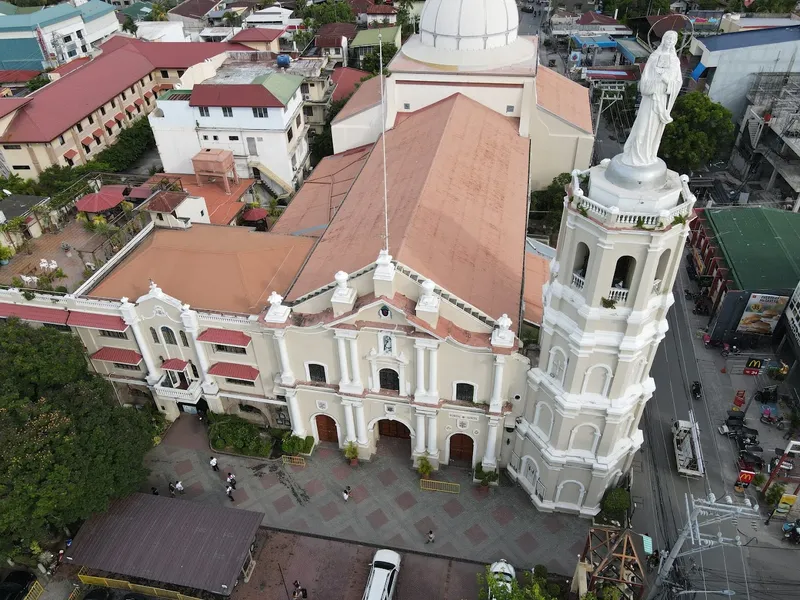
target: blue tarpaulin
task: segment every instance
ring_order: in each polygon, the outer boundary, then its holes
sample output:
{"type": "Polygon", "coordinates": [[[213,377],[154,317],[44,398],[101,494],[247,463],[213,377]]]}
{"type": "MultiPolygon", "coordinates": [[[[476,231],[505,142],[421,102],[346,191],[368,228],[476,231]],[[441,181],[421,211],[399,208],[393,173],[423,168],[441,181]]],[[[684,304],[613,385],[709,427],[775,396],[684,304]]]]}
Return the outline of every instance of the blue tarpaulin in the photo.
{"type": "Polygon", "coordinates": [[[596,46],[600,48],[612,48],[616,47],[616,41],[608,35],[584,36],[580,36],[572,33],[571,38],[574,44],[579,48],[587,49],[596,46]]]}

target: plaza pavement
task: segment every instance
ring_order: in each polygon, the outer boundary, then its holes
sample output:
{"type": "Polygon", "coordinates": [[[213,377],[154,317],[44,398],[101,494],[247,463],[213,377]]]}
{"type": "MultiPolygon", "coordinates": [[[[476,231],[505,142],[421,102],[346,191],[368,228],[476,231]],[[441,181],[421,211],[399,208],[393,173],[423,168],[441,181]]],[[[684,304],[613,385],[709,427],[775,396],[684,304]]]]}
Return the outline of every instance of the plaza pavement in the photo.
{"type": "Polygon", "coordinates": [[[161,444],[153,449],[144,460],[152,475],[141,490],[148,492],[153,485],[166,495],[168,481],[182,480],[188,499],[263,512],[263,525],[272,528],[405,551],[426,552],[445,557],[488,563],[504,558],[521,569],[544,563],[550,571],[571,576],[578,555],[582,552],[590,523],[575,516],[539,513],[522,490],[503,476],[500,486],[486,492],[473,485],[469,471],[450,467],[433,474],[436,479],[461,483],[460,494],[420,491],[418,474],[410,466],[409,440],[381,439],[377,456],[354,467],[347,464],[336,445],[323,444],[316,448],[304,467],[283,466],[282,462],[218,454],[220,471],[214,473],[208,463],[211,454],[203,425],[192,415],[182,415],[171,427],[161,444]],[[238,476],[234,503],[225,496],[224,478],[230,470],[238,476]],[[434,545],[425,545],[425,534],[432,528],[437,535],[434,545]],[[349,501],[344,503],[341,492],[348,484],[353,489],[349,501]]]}

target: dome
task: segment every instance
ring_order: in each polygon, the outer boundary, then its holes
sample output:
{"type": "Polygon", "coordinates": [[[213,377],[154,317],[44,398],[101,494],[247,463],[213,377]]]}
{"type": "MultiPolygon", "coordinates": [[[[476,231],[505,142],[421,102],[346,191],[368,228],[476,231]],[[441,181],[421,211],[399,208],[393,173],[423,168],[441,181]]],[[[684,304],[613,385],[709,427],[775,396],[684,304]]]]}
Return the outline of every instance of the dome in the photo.
{"type": "Polygon", "coordinates": [[[519,21],[518,10],[514,0],[427,0],[420,16],[419,29],[420,41],[422,45],[444,50],[483,50],[503,47],[511,44],[516,40],[519,21]]]}

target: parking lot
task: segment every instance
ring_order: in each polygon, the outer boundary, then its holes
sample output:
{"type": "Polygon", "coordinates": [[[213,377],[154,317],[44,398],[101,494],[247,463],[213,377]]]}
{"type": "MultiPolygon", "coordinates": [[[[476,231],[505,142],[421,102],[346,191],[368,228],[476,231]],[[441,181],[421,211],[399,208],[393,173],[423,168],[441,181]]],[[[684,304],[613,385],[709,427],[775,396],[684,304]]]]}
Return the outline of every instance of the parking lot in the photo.
{"type": "MultiPolygon", "coordinates": [[[[367,580],[370,562],[377,548],[358,544],[341,542],[314,537],[263,530],[265,538],[257,550],[257,565],[249,583],[240,583],[233,595],[233,600],[291,599],[292,583],[297,579],[308,591],[309,599],[335,598],[343,600],[361,600],[367,580]]],[[[484,571],[484,565],[441,558],[417,553],[402,552],[396,597],[408,600],[434,598],[438,600],[478,600],[477,574],[484,571]]]]}

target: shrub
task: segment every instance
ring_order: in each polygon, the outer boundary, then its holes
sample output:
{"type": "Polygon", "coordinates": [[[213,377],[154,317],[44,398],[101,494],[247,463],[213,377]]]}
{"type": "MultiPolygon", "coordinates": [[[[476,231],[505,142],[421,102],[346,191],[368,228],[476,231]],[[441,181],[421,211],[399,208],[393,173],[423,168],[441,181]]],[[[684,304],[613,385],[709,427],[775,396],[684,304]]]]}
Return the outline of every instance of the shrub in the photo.
{"type": "Polygon", "coordinates": [[[781,498],[785,492],[785,486],[781,484],[774,484],[770,486],[765,495],[765,499],[768,505],[773,506],[777,506],[781,498]]]}
{"type": "Polygon", "coordinates": [[[111,170],[116,172],[128,170],[147,150],[153,147],[155,140],[148,119],[144,117],[137,120],[129,127],[121,132],[116,143],[99,153],[95,161],[108,165],[111,170]]]}
{"type": "Polygon", "coordinates": [[[344,448],[344,452],[345,458],[349,460],[353,460],[358,458],[358,449],[357,445],[353,442],[348,442],[344,448]]]}
{"type": "Polygon", "coordinates": [[[631,505],[630,493],[625,488],[613,488],[606,493],[602,501],[602,510],[607,516],[621,521],[624,520],[625,516],[631,505]]]}
{"type": "Polygon", "coordinates": [[[546,585],[547,594],[553,598],[557,598],[561,596],[561,587],[556,583],[550,583],[546,585]]]}
{"type": "MultiPolygon", "coordinates": [[[[306,441],[305,439],[288,433],[283,439],[281,447],[283,453],[289,455],[296,456],[304,452],[306,441]]],[[[313,437],[312,439],[312,445],[313,443],[313,437]]]]}
{"type": "Polygon", "coordinates": [[[209,436],[215,449],[224,450],[231,450],[238,453],[257,456],[268,456],[271,449],[271,444],[261,438],[260,429],[254,424],[232,415],[216,415],[211,421],[209,436]]]}
{"type": "Polygon", "coordinates": [[[534,565],[533,574],[534,578],[539,579],[546,580],[549,574],[548,570],[546,566],[541,564],[534,565]]]}
{"type": "Polygon", "coordinates": [[[423,456],[418,459],[417,468],[418,472],[421,477],[425,478],[429,477],[433,470],[433,466],[427,457],[423,456]]]}

